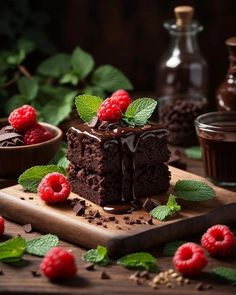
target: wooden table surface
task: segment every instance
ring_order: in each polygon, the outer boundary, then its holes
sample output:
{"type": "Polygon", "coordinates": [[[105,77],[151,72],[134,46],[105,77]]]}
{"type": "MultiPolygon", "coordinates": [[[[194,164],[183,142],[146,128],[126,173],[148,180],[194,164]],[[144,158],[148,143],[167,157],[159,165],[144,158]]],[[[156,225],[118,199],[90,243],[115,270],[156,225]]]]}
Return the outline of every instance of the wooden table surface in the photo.
{"type": "MultiPolygon", "coordinates": [[[[209,261],[208,265],[200,277],[191,280],[191,284],[176,287],[172,289],[162,286],[155,290],[148,286],[147,282],[140,285],[137,285],[129,280],[130,275],[134,273],[134,271],[126,269],[113,263],[110,267],[95,267],[95,271],[87,271],[84,267],[84,263],[81,258],[85,250],[64,241],[60,241],[60,246],[67,248],[72,250],[75,256],[78,268],[78,274],[74,279],[65,281],[55,282],[50,282],[43,276],[37,277],[33,277],[31,271],[35,271],[39,269],[39,264],[43,258],[28,255],[24,255],[24,260],[22,265],[17,267],[6,264],[0,263],[0,268],[4,274],[0,276],[0,293],[3,294],[104,294],[189,294],[198,294],[202,292],[206,294],[236,294],[236,287],[228,284],[217,282],[210,274],[210,270],[216,266],[228,266],[236,268],[236,250],[229,258],[222,260],[217,260],[209,257],[209,261]],[[196,287],[199,282],[212,285],[212,289],[203,291],[196,290],[196,287]],[[101,280],[101,272],[105,269],[111,278],[107,280],[101,280]]],[[[8,238],[19,234],[28,240],[41,234],[36,232],[29,233],[25,233],[20,225],[7,221],[4,237],[8,238]]],[[[162,245],[150,250],[150,252],[156,256],[158,265],[161,271],[165,271],[172,267],[171,258],[162,256],[162,245]]],[[[189,160],[184,158],[188,166],[187,170],[196,174],[203,175],[202,165],[201,161],[189,160]]],[[[188,240],[199,242],[199,236],[188,240]]]]}

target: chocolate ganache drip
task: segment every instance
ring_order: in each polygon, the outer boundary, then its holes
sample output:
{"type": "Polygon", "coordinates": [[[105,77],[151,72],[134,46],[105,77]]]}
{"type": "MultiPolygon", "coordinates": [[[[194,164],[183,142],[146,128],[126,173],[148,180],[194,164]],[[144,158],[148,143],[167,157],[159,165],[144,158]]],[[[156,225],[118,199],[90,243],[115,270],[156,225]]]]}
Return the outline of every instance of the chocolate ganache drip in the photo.
{"type": "Polygon", "coordinates": [[[137,197],[135,191],[134,183],[135,169],[136,169],[135,165],[134,156],[137,150],[140,141],[145,140],[150,137],[154,137],[158,138],[166,135],[168,131],[159,125],[146,125],[138,127],[133,128],[128,126],[124,127],[118,123],[100,122],[96,117],[91,120],[90,124],[82,124],[77,127],[79,128],[71,127],[71,128],[78,133],[81,140],[84,136],[88,136],[100,142],[103,148],[106,149],[112,144],[116,143],[119,147],[121,155],[121,165],[122,169],[121,186],[122,188],[120,197],[123,203],[127,202],[124,196],[124,187],[125,179],[127,175],[128,171],[131,172],[131,185],[132,189],[131,196],[131,203],[137,203],[137,197]],[[129,161],[126,161],[128,157],[129,161]]]}

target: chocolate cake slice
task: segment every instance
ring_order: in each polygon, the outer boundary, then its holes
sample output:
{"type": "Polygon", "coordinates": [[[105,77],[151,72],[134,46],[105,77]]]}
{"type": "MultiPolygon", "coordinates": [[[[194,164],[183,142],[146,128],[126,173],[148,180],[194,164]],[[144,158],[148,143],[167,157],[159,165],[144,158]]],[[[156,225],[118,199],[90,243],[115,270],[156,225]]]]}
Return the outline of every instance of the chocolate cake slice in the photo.
{"type": "Polygon", "coordinates": [[[81,124],[75,127],[70,128],[67,134],[68,144],[68,152],[67,156],[70,162],[68,170],[69,178],[73,192],[77,193],[83,197],[101,206],[109,204],[118,204],[122,202],[130,202],[138,199],[165,192],[169,186],[170,174],[166,163],[170,154],[167,145],[168,131],[158,125],[145,125],[141,127],[122,127],[113,125],[111,130],[109,124],[105,129],[101,122],[99,126],[90,127],[86,124],[81,124]]]}

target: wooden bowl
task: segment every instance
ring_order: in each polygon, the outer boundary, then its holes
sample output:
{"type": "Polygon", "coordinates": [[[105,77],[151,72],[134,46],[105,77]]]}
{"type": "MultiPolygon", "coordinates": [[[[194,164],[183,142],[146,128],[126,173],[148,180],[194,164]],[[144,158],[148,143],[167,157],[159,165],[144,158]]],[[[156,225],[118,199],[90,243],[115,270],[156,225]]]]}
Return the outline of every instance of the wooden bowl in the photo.
{"type": "MultiPolygon", "coordinates": [[[[62,131],[58,128],[50,124],[40,122],[45,128],[52,132],[53,138],[45,142],[40,143],[31,145],[18,146],[8,147],[0,147],[0,178],[5,179],[15,179],[22,173],[27,169],[33,166],[38,165],[44,165],[48,163],[58,151],[62,136],[62,131]]],[[[8,125],[7,120],[1,119],[0,122],[1,127],[8,125]]]]}

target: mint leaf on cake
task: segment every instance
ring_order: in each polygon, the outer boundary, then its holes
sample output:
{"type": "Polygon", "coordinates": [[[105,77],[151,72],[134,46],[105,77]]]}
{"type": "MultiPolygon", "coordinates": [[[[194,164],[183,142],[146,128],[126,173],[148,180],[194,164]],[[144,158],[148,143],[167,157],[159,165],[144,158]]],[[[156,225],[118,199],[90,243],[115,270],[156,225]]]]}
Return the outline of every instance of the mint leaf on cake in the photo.
{"type": "Polygon", "coordinates": [[[157,105],[157,101],[151,98],[139,98],[131,103],[128,107],[122,118],[128,125],[135,126],[135,125],[140,126],[145,125],[153,113],[157,105]]]}
{"type": "Polygon", "coordinates": [[[150,215],[160,221],[163,221],[169,217],[173,215],[181,210],[181,206],[177,204],[175,196],[170,194],[167,202],[166,205],[162,205],[158,206],[151,211],[150,210],[150,215]]]}
{"type": "Polygon", "coordinates": [[[215,197],[215,192],[212,187],[211,187],[206,183],[201,181],[191,180],[180,180],[175,184],[174,189],[175,193],[178,197],[188,201],[204,201],[209,200],[215,197]]]}
{"type": "Polygon", "coordinates": [[[97,114],[97,112],[103,100],[102,98],[95,96],[84,94],[85,95],[80,95],[75,98],[75,105],[78,113],[81,119],[85,122],[90,122],[94,116],[95,117],[97,114]]]}

